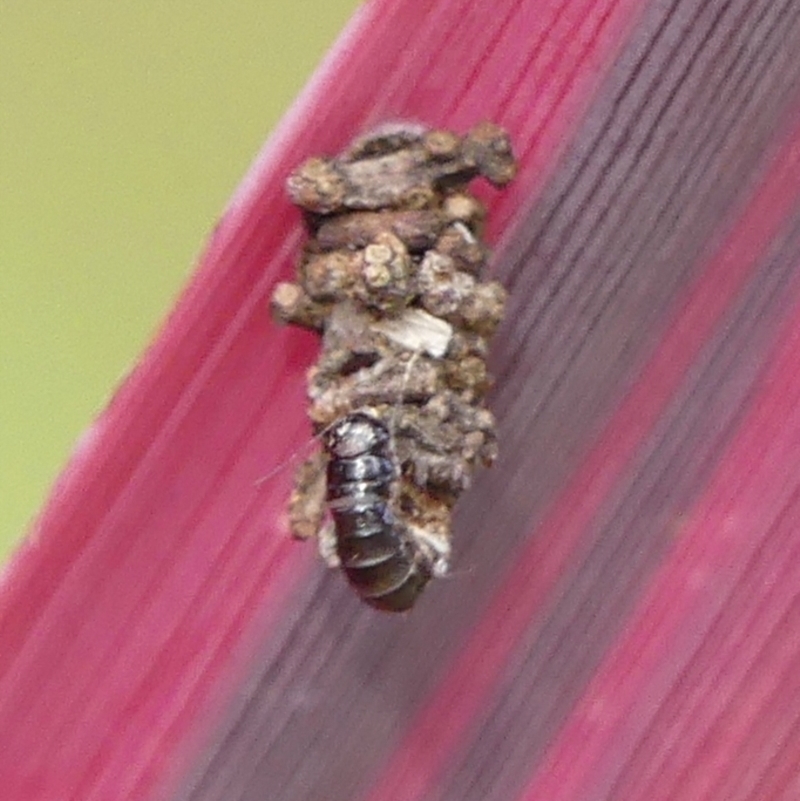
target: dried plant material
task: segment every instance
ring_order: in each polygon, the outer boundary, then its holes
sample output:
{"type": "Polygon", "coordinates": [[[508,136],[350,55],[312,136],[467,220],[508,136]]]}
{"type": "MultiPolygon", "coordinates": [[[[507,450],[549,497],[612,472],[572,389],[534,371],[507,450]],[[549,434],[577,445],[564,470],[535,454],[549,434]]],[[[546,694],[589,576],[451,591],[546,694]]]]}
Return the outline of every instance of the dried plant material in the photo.
{"type": "Polygon", "coordinates": [[[477,126],[463,138],[446,131],[427,130],[412,126],[390,126],[368,135],[355,143],[338,158],[311,158],[297,169],[288,180],[288,191],[295,204],[314,214],[336,214],[349,210],[414,209],[435,208],[442,205],[446,194],[465,185],[480,174],[500,187],[513,179],[516,169],[508,135],[500,128],[488,122],[477,126]]]}
{"type": "Polygon", "coordinates": [[[322,353],[309,374],[310,416],[326,447],[300,467],[290,505],[291,528],[297,538],[317,537],[321,553],[330,565],[341,568],[360,596],[373,607],[389,611],[408,610],[431,578],[447,573],[451,544],[451,513],[458,496],[468,487],[476,464],[491,465],[497,453],[494,419],[483,402],[491,381],[486,367],[487,341],[502,319],[506,291],[497,283],[479,279],[489,252],[479,237],[486,210],[466,189],[472,179],[481,175],[500,187],[514,176],[515,164],[507,135],[499,127],[484,122],[465,136],[411,126],[387,126],[356,141],[340,157],[308,159],[288,180],[289,195],[305,212],[311,238],[298,265],[298,282],[276,286],[271,305],[275,319],[322,332],[322,353]]]}

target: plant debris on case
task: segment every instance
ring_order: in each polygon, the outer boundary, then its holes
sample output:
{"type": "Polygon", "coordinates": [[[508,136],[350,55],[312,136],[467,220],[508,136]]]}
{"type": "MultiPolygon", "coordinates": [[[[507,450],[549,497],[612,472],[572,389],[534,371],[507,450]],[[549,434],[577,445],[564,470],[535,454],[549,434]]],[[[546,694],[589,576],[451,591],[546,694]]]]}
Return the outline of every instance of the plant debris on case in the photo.
{"type": "Polygon", "coordinates": [[[300,466],[290,502],[290,527],[297,538],[318,537],[320,551],[330,566],[340,567],[363,600],[381,610],[402,611],[411,607],[431,577],[442,576],[449,567],[452,507],[469,484],[476,464],[491,465],[497,454],[495,421],[484,400],[491,381],[486,366],[489,339],[503,317],[505,290],[498,282],[480,280],[489,252],[480,235],[486,209],[468,190],[469,181],[480,175],[498,187],[511,181],[517,169],[506,132],[492,123],[481,123],[465,135],[407,125],[387,125],[359,139],[336,158],[310,158],[288,178],[291,200],[304,211],[310,238],[299,261],[297,283],[278,283],[271,299],[275,319],[318,331],[322,336],[322,353],[308,374],[309,416],[325,447],[300,466]]]}

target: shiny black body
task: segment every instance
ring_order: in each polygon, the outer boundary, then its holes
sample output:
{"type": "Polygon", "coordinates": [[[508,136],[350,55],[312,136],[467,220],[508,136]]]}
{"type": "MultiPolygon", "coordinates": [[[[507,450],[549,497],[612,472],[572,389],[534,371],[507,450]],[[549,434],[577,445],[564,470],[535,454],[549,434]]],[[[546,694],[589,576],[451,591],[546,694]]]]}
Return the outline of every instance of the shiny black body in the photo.
{"type": "Polygon", "coordinates": [[[411,607],[431,576],[426,560],[392,510],[390,503],[397,476],[391,449],[391,439],[387,427],[376,418],[362,411],[343,416],[330,428],[325,437],[325,446],[329,459],[327,469],[327,501],[335,525],[337,554],[349,582],[364,601],[377,608],[388,611],[403,611],[411,607]]]}

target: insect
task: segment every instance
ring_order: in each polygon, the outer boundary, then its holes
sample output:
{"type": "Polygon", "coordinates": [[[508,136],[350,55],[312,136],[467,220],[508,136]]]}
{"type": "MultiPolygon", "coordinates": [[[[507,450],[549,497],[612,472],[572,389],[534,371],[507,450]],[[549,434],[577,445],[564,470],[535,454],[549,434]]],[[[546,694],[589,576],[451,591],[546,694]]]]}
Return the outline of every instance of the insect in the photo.
{"type": "Polygon", "coordinates": [[[501,187],[513,178],[516,166],[506,133],[491,123],[482,123],[465,135],[413,126],[385,126],[358,140],[336,158],[310,158],[288,178],[289,197],[303,210],[310,236],[299,261],[296,281],[277,284],[271,300],[274,318],[317,331],[322,337],[321,354],[308,376],[309,415],[324,448],[300,466],[290,504],[290,524],[295,537],[317,537],[321,553],[330,566],[340,568],[363,601],[379,609],[396,612],[411,608],[429,581],[447,572],[451,550],[451,515],[457,498],[468,486],[477,464],[491,465],[497,454],[495,422],[484,401],[491,382],[486,366],[489,339],[503,317],[505,291],[499,283],[480,279],[489,254],[480,234],[486,210],[466,187],[478,175],[501,187]]]}
{"type": "Polygon", "coordinates": [[[392,611],[401,611],[410,607],[432,575],[433,565],[431,558],[410,535],[406,527],[395,514],[390,503],[396,481],[396,461],[392,458],[390,432],[379,419],[363,412],[355,412],[339,419],[325,435],[325,447],[329,458],[327,466],[327,501],[335,529],[337,558],[349,581],[364,600],[377,608],[392,611]]]}

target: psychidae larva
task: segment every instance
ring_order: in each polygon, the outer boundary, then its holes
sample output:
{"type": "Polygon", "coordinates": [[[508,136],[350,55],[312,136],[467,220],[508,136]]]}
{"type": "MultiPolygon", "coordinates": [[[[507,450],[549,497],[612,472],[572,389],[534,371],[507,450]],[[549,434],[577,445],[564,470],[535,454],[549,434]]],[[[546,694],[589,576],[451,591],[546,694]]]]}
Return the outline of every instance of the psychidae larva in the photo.
{"type": "Polygon", "coordinates": [[[325,434],[325,448],[328,455],[326,496],[335,531],[336,553],[342,569],[350,582],[364,600],[380,609],[397,611],[409,608],[433,573],[435,560],[414,538],[392,509],[397,465],[392,455],[389,429],[379,420],[364,412],[355,412],[338,419],[325,434]]]}
{"type": "Polygon", "coordinates": [[[300,467],[290,503],[290,525],[297,537],[316,536],[327,563],[340,569],[364,602],[388,612],[409,610],[430,579],[447,573],[451,547],[451,514],[457,498],[468,486],[477,464],[491,465],[497,454],[495,422],[484,401],[491,382],[486,366],[488,342],[503,316],[505,292],[499,282],[481,279],[490,252],[481,237],[485,208],[467,189],[471,179],[481,176],[500,187],[510,181],[517,169],[506,132],[491,123],[481,123],[465,135],[407,125],[387,125],[359,139],[338,156],[310,158],[288,178],[288,195],[304,212],[309,235],[298,264],[296,281],[278,284],[272,295],[272,311],[277,320],[316,330],[322,337],[322,353],[308,374],[309,415],[324,447],[300,467]]]}

